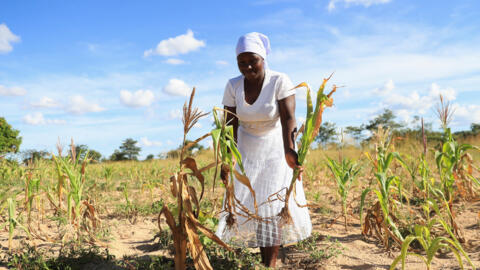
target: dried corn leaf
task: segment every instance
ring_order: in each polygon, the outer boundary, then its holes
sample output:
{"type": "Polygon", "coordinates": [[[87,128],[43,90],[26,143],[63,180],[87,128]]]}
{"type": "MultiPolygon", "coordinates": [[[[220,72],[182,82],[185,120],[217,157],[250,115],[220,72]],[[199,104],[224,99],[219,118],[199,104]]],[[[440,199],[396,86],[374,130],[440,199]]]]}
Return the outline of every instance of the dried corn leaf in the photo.
{"type": "Polygon", "coordinates": [[[210,230],[201,224],[194,216],[190,215],[188,215],[188,217],[193,224],[194,222],[194,224],[198,230],[204,234],[212,240],[226,249],[233,252],[233,249],[231,248],[225,243],[214,233],[210,230]]]}
{"type": "Polygon", "coordinates": [[[191,186],[188,186],[188,192],[196,208],[195,217],[198,217],[200,209],[200,206],[199,201],[196,194],[196,190],[191,186]]]}
{"type": "Polygon", "coordinates": [[[188,218],[185,223],[185,227],[188,238],[188,245],[192,259],[193,259],[194,265],[197,270],[204,270],[213,269],[210,263],[206,254],[203,246],[196,231],[197,229],[194,223],[188,218]]]}
{"type": "Polygon", "coordinates": [[[174,197],[176,197],[178,192],[177,184],[177,180],[176,176],[172,176],[170,179],[171,184],[170,186],[171,192],[174,197]]]}
{"type": "Polygon", "coordinates": [[[158,221],[159,219],[159,230],[161,230],[160,223],[160,218],[162,214],[165,216],[167,224],[170,228],[174,237],[176,237],[177,231],[175,220],[172,214],[169,209],[165,206],[161,209],[159,216],[158,221]]]}
{"type": "Polygon", "coordinates": [[[200,170],[198,170],[197,165],[195,159],[194,159],[190,157],[186,157],[182,162],[182,164],[184,164],[186,168],[190,169],[193,173],[194,176],[200,181],[202,190],[201,189],[200,200],[201,200],[203,196],[204,192],[204,183],[205,181],[203,175],[202,175],[200,170]]]}
{"type": "Polygon", "coordinates": [[[255,192],[252,186],[251,185],[250,180],[244,175],[240,173],[235,169],[234,168],[234,173],[237,180],[248,188],[250,191],[254,201],[255,214],[259,213],[258,212],[258,207],[257,205],[255,192]]]}
{"type": "Polygon", "coordinates": [[[95,215],[95,210],[94,206],[89,203],[89,202],[85,200],[83,203],[87,208],[88,212],[87,213],[86,211],[84,216],[87,216],[91,220],[94,231],[97,227],[97,222],[98,218],[95,215]]]}

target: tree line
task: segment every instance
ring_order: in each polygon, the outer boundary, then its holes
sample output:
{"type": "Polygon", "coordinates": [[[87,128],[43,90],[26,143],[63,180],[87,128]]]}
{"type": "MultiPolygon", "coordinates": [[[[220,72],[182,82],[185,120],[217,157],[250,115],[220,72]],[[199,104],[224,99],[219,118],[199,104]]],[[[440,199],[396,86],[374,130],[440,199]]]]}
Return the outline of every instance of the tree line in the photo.
{"type": "MultiPolygon", "coordinates": [[[[343,129],[343,133],[355,140],[357,143],[362,144],[369,141],[374,131],[376,131],[380,125],[389,128],[395,136],[409,137],[420,139],[422,135],[422,130],[419,116],[415,116],[410,125],[396,121],[396,116],[390,109],[384,109],[384,111],[368,122],[357,126],[348,126],[343,129]]],[[[33,162],[40,159],[47,159],[51,158],[49,152],[42,150],[28,149],[20,152],[20,146],[22,142],[22,138],[19,130],[14,129],[3,117],[0,117],[0,158],[9,153],[20,153],[21,159],[24,163],[33,162]]],[[[88,158],[93,162],[112,161],[137,160],[142,149],[136,144],[139,142],[131,138],[126,138],[121,144],[109,157],[103,157],[100,152],[90,148],[84,144],[75,145],[75,154],[82,159],[88,154],[88,158]]],[[[320,146],[325,146],[331,143],[339,142],[339,129],[334,122],[324,122],[321,126],[318,134],[315,140],[320,146]]],[[[480,124],[472,123],[470,130],[457,131],[453,135],[457,137],[465,138],[475,136],[480,133],[480,124]]],[[[432,123],[424,123],[424,131],[429,140],[440,140],[442,135],[441,132],[433,131],[432,123]]],[[[158,158],[177,158],[180,154],[183,145],[179,145],[178,147],[167,152],[158,154],[158,158]]],[[[190,148],[188,155],[193,153],[204,149],[203,145],[197,144],[190,148]]],[[[152,154],[148,154],[145,160],[150,160],[156,157],[152,154]]],[[[68,150],[68,155],[72,155],[72,150],[68,150]]],[[[186,144],[192,142],[187,140],[186,144]]]]}
{"type": "MultiPolygon", "coordinates": [[[[20,135],[20,131],[15,129],[2,117],[0,117],[0,158],[10,153],[17,154],[22,162],[26,164],[30,162],[34,162],[41,159],[50,159],[52,154],[45,150],[27,149],[20,152],[20,146],[22,142],[22,138],[20,135]]],[[[84,159],[87,154],[89,159],[93,162],[112,161],[138,160],[142,148],[136,144],[139,142],[131,138],[126,138],[121,144],[109,157],[103,157],[101,153],[91,148],[84,144],[74,145],[74,150],[70,144],[67,155],[71,156],[73,151],[77,158],[84,159]]],[[[181,145],[176,148],[165,153],[158,154],[158,158],[174,158],[178,157],[183,146],[181,145]]],[[[189,154],[205,148],[198,143],[189,149],[189,154]]],[[[155,158],[155,155],[150,154],[146,156],[145,160],[151,160],[155,158]]],[[[186,144],[192,142],[187,140],[186,144]]]]}
{"type": "MultiPolygon", "coordinates": [[[[391,129],[390,130],[394,136],[407,137],[418,139],[422,138],[422,129],[421,118],[418,116],[414,116],[411,123],[401,123],[396,120],[396,116],[390,109],[384,109],[383,112],[378,115],[367,123],[362,124],[358,126],[348,126],[342,129],[343,133],[352,138],[358,143],[361,144],[369,142],[373,133],[380,126],[391,129]]],[[[334,122],[323,122],[318,133],[316,140],[320,145],[325,146],[331,143],[338,142],[338,138],[340,137],[339,130],[334,122]]],[[[472,123],[469,130],[458,131],[453,133],[454,137],[466,139],[466,138],[478,135],[480,132],[480,124],[472,123]]],[[[432,123],[424,123],[423,128],[426,135],[427,139],[435,141],[436,140],[440,140],[442,136],[442,132],[438,131],[434,131],[432,123]]]]}

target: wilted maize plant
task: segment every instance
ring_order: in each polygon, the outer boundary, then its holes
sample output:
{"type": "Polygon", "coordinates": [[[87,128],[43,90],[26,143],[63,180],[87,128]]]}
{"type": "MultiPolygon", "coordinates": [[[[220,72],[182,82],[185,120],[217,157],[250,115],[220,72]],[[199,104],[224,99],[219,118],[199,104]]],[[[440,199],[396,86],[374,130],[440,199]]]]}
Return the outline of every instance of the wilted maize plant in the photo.
{"type": "Polygon", "coordinates": [[[235,216],[244,216],[247,220],[251,219],[264,220],[258,216],[258,208],[254,189],[251,185],[250,181],[246,175],[243,167],[241,154],[238,149],[234,137],[233,126],[227,122],[228,114],[233,114],[232,112],[219,108],[214,108],[213,112],[215,128],[211,132],[213,142],[215,159],[218,161],[222,171],[221,178],[225,187],[225,198],[223,211],[227,212],[226,223],[229,227],[233,226],[236,222],[235,216]],[[242,184],[248,188],[253,198],[254,209],[253,213],[235,197],[234,188],[235,178],[242,184]],[[217,113],[217,111],[224,111],[224,117],[220,118],[217,113]]]}
{"type": "Polygon", "coordinates": [[[80,160],[80,155],[77,156],[75,149],[75,145],[72,138],[71,145],[71,156],[61,157],[61,153],[60,149],[58,158],[52,152],[52,157],[55,163],[58,180],[57,188],[58,196],[58,205],[55,204],[51,195],[47,194],[51,203],[55,206],[57,211],[61,211],[63,197],[62,194],[64,188],[66,192],[67,204],[67,213],[68,219],[74,226],[77,230],[77,236],[80,236],[81,229],[87,232],[92,239],[94,238],[93,230],[95,230],[99,221],[95,208],[85,197],[84,192],[86,185],[86,178],[85,173],[86,167],[89,161],[88,152],[84,155],[83,160],[80,160]]]}
{"type": "MultiPolygon", "coordinates": [[[[303,134],[300,140],[300,145],[297,153],[298,155],[298,161],[300,166],[304,164],[311,144],[317,135],[322,122],[322,118],[325,107],[331,107],[333,104],[332,94],[336,91],[336,85],[333,85],[333,89],[326,95],[324,91],[326,84],[333,74],[324,79],[317,93],[317,99],[314,109],[312,102],[312,98],[310,93],[310,89],[307,83],[303,82],[296,86],[294,89],[302,87],[306,87],[307,91],[307,110],[305,123],[302,126],[298,132],[303,134]]],[[[292,193],[295,201],[295,184],[301,171],[297,168],[294,170],[291,182],[286,192],[284,200],[284,206],[279,214],[282,223],[288,224],[292,224],[293,221],[289,209],[289,200],[292,193]]],[[[306,207],[304,206],[298,205],[301,207],[306,207]]]]}
{"type": "Polygon", "coordinates": [[[174,217],[171,210],[165,205],[158,216],[159,228],[161,230],[160,224],[161,216],[164,216],[168,225],[172,232],[175,250],[174,259],[176,270],[181,270],[186,269],[186,262],[187,248],[193,260],[196,269],[212,269],[212,268],[200,239],[199,232],[203,233],[204,235],[230,251],[233,250],[215,235],[211,230],[206,227],[198,220],[200,209],[200,202],[203,196],[205,181],[203,172],[215,166],[216,161],[202,168],[198,168],[195,159],[191,157],[185,157],[186,151],[200,141],[211,135],[211,133],[206,134],[194,141],[186,144],[186,138],[187,134],[197,121],[206,114],[198,110],[198,108],[192,109],[195,88],[193,88],[189,102],[184,104],[182,121],[184,126],[183,145],[180,155],[180,162],[178,171],[170,178],[171,184],[171,193],[177,200],[176,209],[177,216],[174,217]],[[189,178],[198,180],[201,186],[200,194],[189,182],[189,178]]]}
{"type": "Polygon", "coordinates": [[[392,151],[392,138],[388,128],[385,129],[380,125],[374,134],[375,142],[375,155],[373,158],[367,151],[366,155],[373,165],[375,172],[374,174],[377,181],[377,187],[373,189],[367,188],[362,192],[360,206],[360,221],[362,218],[363,208],[366,196],[370,191],[374,192],[378,200],[367,212],[363,226],[362,234],[370,236],[374,233],[383,243],[388,249],[389,245],[389,238],[393,239],[400,246],[404,239],[395,222],[396,218],[393,212],[394,205],[392,195],[393,189],[399,184],[399,177],[393,174],[390,167],[393,161],[397,160],[400,164],[405,165],[405,163],[398,152],[392,151]]]}

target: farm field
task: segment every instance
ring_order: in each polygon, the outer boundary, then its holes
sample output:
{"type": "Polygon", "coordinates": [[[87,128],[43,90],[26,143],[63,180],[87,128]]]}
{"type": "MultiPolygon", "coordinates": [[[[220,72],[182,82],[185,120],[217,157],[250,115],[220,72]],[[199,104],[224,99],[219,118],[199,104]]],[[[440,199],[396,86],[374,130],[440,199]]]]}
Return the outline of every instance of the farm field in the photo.
{"type": "MultiPolygon", "coordinates": [[[[64,157],[72,170],[70,178],[77,177],[83,191],[75,193],[74,187],[53,160],[40,160],[26,167],[11,165],[2,159],[0,180],[2,185],[0,246],[3,268],[34,269],[96,269],[173,269],[173,243],[170,230],[163,217],[158,221],[159,213],[165,204],[175,214],[176,199],[170,193],[170,178],[179,168],[179,160],[175,159],[87,164],[77,160],[77,165],[64,157]],[[75,205],[75,196],[79,196],[79,205],[75,205]],[[12,204],[16,205],[14,213],[10,212],[12,204]],[[11,231],[9,225],[16,225],[11,231]],[[69,215],[68,208],[74,209],[69,215]],[[69,197],[72,205],[68,205],[69,197]]],[[[314,228],[312,237],[299,243],[283,247],[278,269],[387,269],[401,252],[401,245],[395,242],[395,231],[375,230],[375,208],[378,197],[374,192],[365,193],[364,204],[360,212],[362,192],[368,188],[375,189],[378,181],[375,175],[375,157],[379,150],[372,144],[361,148],[350,146],[343,148],[330,147],[325,150],[312,150],[305,165],[304,185],[314,228]],[[346,197],[347,228],[343,214],[342,200],[333,174],[327,165],[327,156],[334,160],[345,158],[352,160],[360,169],[346,197]],[[371,220],[370,231],[365,229],[369,215],[371,220]],[[359,217],[362,211],[362,223],[359,217]]],[[[436,223],[431,229],[432,238],[441,236],[458,241],[474,266],[480,266],[480,203],[477,185],[467,179],[452,188],[452,209],[455,225],[451,225],[445,206],[438,206],[438,214],[432,204],[427,213],[420,182],[422,170],[418,163],[423,145],[413,140],[400,141],[389,145],[412,167],[417,166],[416,179],[397,161],[392,161],[387,173],[398,178],[390,190],[392,220],[405,241],[408,235],[415,233],[415,225],[424,225],[428,215],[431,221],[437,218],[445,220],[445,226],[436,223]]],[[[258,249],[236,250],[236,254],[224,250],[202,234],[200,239],[214,269],[262,269],[258,249]]],[[[200,203],[199,220],[207,227],[214,230],[221,207],[224,189],[217,178],[215,190],[212,189],[215,169],[211,168],[203,172],[205,179],[205,195],[200,203]]],[[[444,245],[433,257],[430,269],[459,269],[459,264],[454,253],[444,245]]],[[[430,199],[437,201],[433,189],[441,184],[434,158],[435,145],[427,150],[426,163],[429,167],[430,199]]],[[[200,168],[213,161],[213,150],[204,150],[193,155],[200,168]]],[[[405,269],[427,269],[419,257],[407,256],[405,269]]],[[[479,154],[470,150],[472,176],[478,179],[479,154]]],[[[418,243],[412,243],[411,251],[426,256],[418,243]]],[[[466,269],[473,269],[461,251],[457,251],[466,269]]],[[[186,266],[193,269],[193,263],[189,257],[186,266]]],[[[199,184],[193,183],[197,190],[202,189],[199,184]]],[[[470,144],[477,144],[475,139],[470,144]]],[[[401,261],[396,268],[401,268],[401,261]]]]}

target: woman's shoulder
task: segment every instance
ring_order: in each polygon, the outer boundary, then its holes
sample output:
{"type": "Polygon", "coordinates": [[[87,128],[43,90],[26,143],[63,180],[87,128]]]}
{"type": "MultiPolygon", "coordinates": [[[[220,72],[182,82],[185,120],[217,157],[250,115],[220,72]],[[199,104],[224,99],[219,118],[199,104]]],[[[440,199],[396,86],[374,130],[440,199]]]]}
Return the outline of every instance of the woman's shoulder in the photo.
{"type": "Polygon", "coordinates": [[[290,80],[287,74],[285,74],[285,73],[272,70],[268,70],[268,73],[271,80],[290,80]]]}
{"type": "Polygon", "coordinates": [[[241,75],[230,79],[229,78],[228,84],[232,86],[234,88],[240,87],[239,86],[243,79],[243,75],[241,75]]]}

